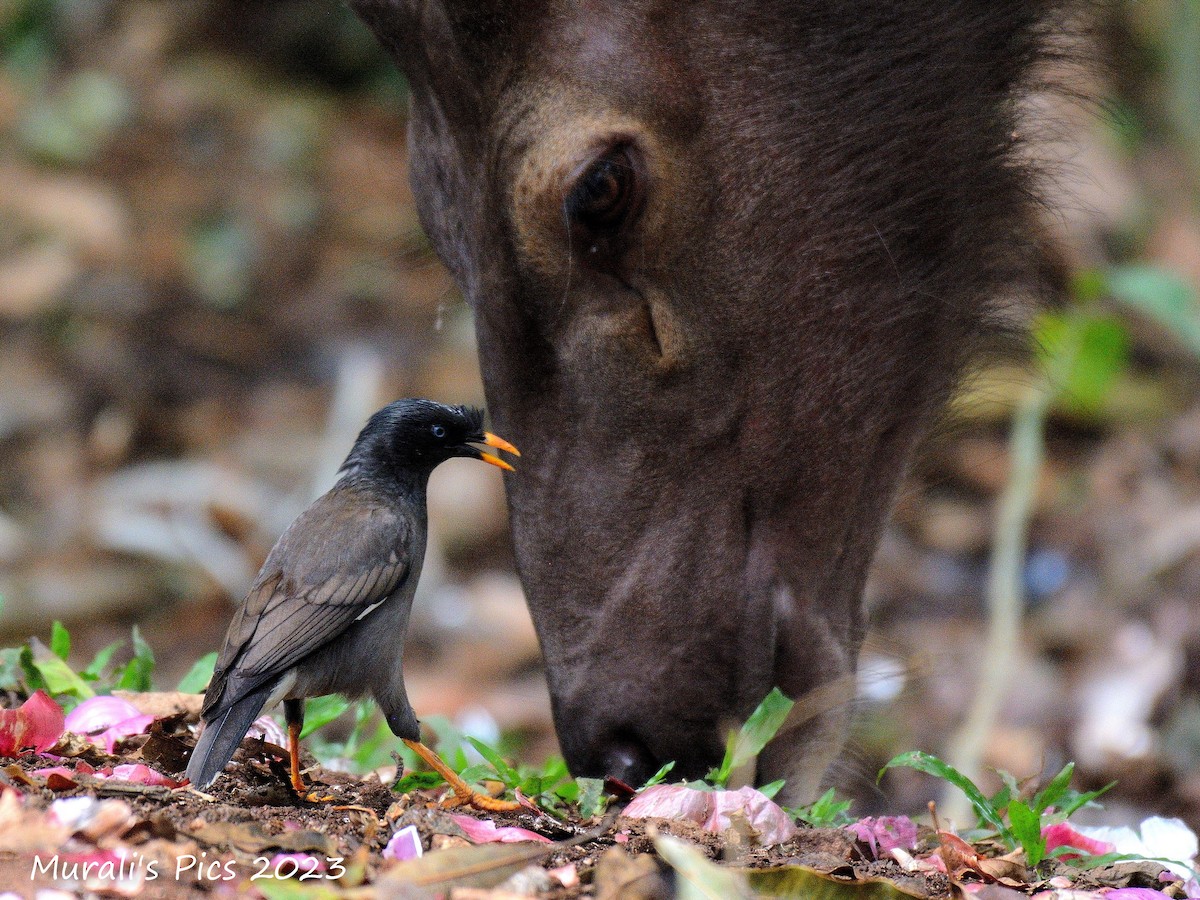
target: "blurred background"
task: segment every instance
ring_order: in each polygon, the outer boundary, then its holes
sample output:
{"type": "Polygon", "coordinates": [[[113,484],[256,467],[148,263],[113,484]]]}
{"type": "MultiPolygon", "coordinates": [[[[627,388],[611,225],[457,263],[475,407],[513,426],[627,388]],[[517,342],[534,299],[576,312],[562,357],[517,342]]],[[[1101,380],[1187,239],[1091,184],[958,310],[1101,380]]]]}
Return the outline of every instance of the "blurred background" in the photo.
{"type": "MultiPolygon", "coordinates": [[[[482,403],[469,310],[428,248],[407,187],[404,83],[364,28],[337,0],[154,0],[0,0],[0,644],[17,646],[61,620],[72,634],[71,665],[78,670],[117,640],[110,667],[130,657],[134,624],[156,658],[154,686],[169,690],[219,642],[231,613],[281,529],[326,487],[368,413],[399,395],[482,403]]],[[[993,655],[1008,680],[982,751],[984,762],[1024,777],[1075,759],[1082,788],[1118,780],[1104,819],[1175,813],[1200,826],[1200,51],[1200,0],[1114,2],[1096,35],[1104,73],[1077,77],[1079,90],[1102,101],[1087,108],[1035,97],[1036,113],[1062,123],[1051,151],[1057,162],[1047,210],[1048,274],[1062,285],[1060,306],[1037,320],[1038,365],[999,360],[968,380],[947,424],[920,455],[883,542],[868,591],[874,624],[863,660],[857,729],[834,782],[860,813],[921,811],[934,786],[906,769],[874,782],[880,765],[902,749],[948,753],[993,655]],[[989,604],[1005,593],[1027,598],[1027,615],[1010,647],[988,635],[989,604]],[[1012,563],[1009,584],[989,574],[996,547],[1020,542],[1028,519],[1028,554],[1012,563]]],[[[405,661],[410,694],[421,718],[469,732],[534,762],[556,751],[536,642],[512,566],[501,479],[491,468],[454,460],[437,471],[430,489],[432,540],[405,661]]],[[[351,710],[326,731],[325,755],[360,770],[386,763],[394,745],[364,710],[351,710]]],[[[20,680],[12,655],[0,658],[4,687],[20,680]]]]}

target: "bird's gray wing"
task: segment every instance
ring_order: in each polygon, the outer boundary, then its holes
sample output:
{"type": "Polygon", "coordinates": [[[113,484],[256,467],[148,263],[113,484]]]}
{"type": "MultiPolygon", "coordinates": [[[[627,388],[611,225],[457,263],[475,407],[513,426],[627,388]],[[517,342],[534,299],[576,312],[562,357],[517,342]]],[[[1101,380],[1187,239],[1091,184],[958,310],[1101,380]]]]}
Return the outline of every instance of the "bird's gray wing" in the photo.
{"type": "Polygon", "coordinates": [[[269,680],[282,675],[308,655],[334,639],[396,591],[410,571],[413,523],[385,504],[358,489],[334,488],[302,513],[276,544],[230,625],[205,700],[202,716],[207,720],[269,680]]]}

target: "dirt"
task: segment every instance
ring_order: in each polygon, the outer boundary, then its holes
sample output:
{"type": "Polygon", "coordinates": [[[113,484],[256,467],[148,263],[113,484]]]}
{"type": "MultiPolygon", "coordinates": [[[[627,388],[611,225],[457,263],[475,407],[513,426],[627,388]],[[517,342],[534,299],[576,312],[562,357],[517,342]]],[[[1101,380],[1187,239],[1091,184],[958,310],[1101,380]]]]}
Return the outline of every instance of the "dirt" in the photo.
{"type": "MultiPolygon", "coordinates": [[[[2,769],[6,790],[19,791],[27,828],[58,799],[91,796],[127,804],[128,815],[107,831],[94,826],[57,849],[63,866],[103,851],[119,851],[129,860],[141,860],[142,875],[127,882],[124,895],[169,898],[206,896],[270,870],[280,852],[303,853],[351,874],[341,882],[352,887],[378,884],[395,865],[380,855],[391,836],[401,827],[416,825],[428,861],[436,851],[472,847],[453,816],[464,814],[533,831],[559,843],[585,838],[575,845],[504,844],[491,847],[526,848],[542,855],[536,862],[547,873],[567,867],[567,885],[551,878],[539,883],[528,870],[509,886],[533,885],[539,898],[674,896],[670,871],[657,857],[653,836],[663,833],[683,840],[711,861],[751,868],[800,865],[852,879],[889,878],[921,898],[949,896],[946,879],[906,876],[896,864],[868,860],[852,837],[842,830],[802,828],[792,840],[766,849],[735,829],[719,836],[687,821],[623,818],[613,811],[603,819],[557,818],[540,812],[490,813],[438,807],[444,788],[398,796],[374,774],[364,778],[323,769],[306,757],[308,781],[322,803],[298,798],[288,786],[278,748],[247,738],[225,775],[205,791],[105,781],[81,775],[46,786],[47,779],[31,773],[52,761],[30,754],[2,769]],[[156,878],[146,877],[152,860],[156,878]]],[[[57,848],[26,846],[19,852],[0,852],[0,886],[33,892],[40,888],[79,886],[79,882],[46,870],[57,848]],[[44,870],[35,870],[35,854],[44,870]]],[[[121,743],[118,756],[89,751],[87,763],[96,767],[145,761],[143,753],[154,739],[143,736],[121,743]]],[[[8,824],[0,820],[0,847],[13,847],[4,837],[8,824]]],[[[379,896],[390,896],[390,888],[379,887],[379,896]]]]}

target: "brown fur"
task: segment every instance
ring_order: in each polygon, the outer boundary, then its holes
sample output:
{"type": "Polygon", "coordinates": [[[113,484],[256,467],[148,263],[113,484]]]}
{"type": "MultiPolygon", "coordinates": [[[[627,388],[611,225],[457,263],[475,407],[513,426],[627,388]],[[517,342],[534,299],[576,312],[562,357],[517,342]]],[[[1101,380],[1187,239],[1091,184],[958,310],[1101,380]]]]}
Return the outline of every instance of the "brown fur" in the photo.
{"type": "MultiPolygon", "coordinates": [[[[488,402],[497,426],[526,452],[508,489],[519,567],[544,650],[560,742],[575,773],[615,773],[635,782],[672,758],[680,775],[701,776],[720,756],[724,732],[776,685],[794,697],[852,674],[864,627],[860,596],[868,564],[906,462],[976,339],[987,331],[994,302],[1024,283],[1028,176],[1016,162],[1017,99],[1040,49],[1050,5],[1032,0],[695,0],[354,0],[354,5],[396,56],[412,86],[413,179],[423,222],[474,308],[488,402]],[[565,218],[564,199],[589,158],[621,143],[635,147],[645,199],[640,213],[615,242],[592,249],[565,218]]],[[[760,761],[759,779],[789,778],[786,798],[810,797],[845,733],[845,712],[836,708],[773,744],[760,761]]]]}

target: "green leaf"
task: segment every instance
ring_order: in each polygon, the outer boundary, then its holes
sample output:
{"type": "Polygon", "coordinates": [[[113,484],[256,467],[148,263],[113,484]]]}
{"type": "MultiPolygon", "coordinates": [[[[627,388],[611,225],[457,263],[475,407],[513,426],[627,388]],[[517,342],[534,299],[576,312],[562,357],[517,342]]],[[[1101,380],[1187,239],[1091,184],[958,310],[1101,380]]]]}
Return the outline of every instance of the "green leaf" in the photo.
{"type": "Polygon", "coordinates": [[[1068,791],[1062,798],[1064,802],[1058,814],[1064,819],[1085,806],[1092,804],[1100,796],[1112,789],[1118,782],[1113,781],[1099,789],[1083,793],[1068,791]]]}
{"type": "Polygon", "coordinates": [[[200,658],[180,681],[176,690],[183,693],[200,693],[204,691],[212,678],[218,654],[214,651],[200,658]]]}
{"type": "Polygon", "coordinates": [[[785,810],[790,815],[801,820],[814,827],[821,828],[839,827],[850,823],[854,819],[847,813],[852,805],[852,800],[839,801],[836,797],[835,789],[831,788],[816,801],[808,806],[785,810]]]}
{"type": "Polygon", "coordinates": [[[1110,269],[1107,274],[1108,289],[1112,296],[1166,328],[1186,347],[1194,354],[1200,355],[1200,308],[1195,289],[1179,275],[1157,267],[1145,265],[1133,265],[1110,269]]]}
{"type": "Polygon", "coordinates": [[[115,652],[123,646],[124,641],[116,641],[101,649],[89,664],[80,674],[83,679],[90,681],[97,681],[108,666],[115,652]]]}
{"type": "Polygon", "coordinates": [[[1073,309],[1067,315],[1048,313],[1039,316],[1034,325],[1034,336],[1046,371],[1055,373],[1055,382],[1052,386],[1058,393],[1061,404],[1068,409],[1087,415],[1094,414],[1103,409],[1111,383],[1128,368],[1129,339],[1127,330],[1122,322],[1114,317],[1073,309]]]}
{"type": "Polygon", "coordinates": [[[879,773],[880,778],[887,769],[898,767],[908,767],[942,779],[960,789],[967,797],[980,820],[996,830],[1010,847],[1015,847],[1011,832],[1005,825],[1002,819],[980,790],[971,780],[937,757],[920,751],[910,751],[898,755],[888,762],[879,773]]]}
{"type": "Polygon", "coordinates": [[[460,777],[469,784],[478,784],[484,781],[496,781],[496,773],[494,767],[485,762],[469,766],[458,773],[460,777]]]}
{"type": "Polygon", "coordinates": [[[640,791],[660,783],[665,779],[666,775],[672,771],[675,766],[675,761],[670,761],[665,764],[641,786],[640,791]]]}
{"type": "Polygon", "coordinates": [[[602,814],[607,806],[608,798],[604,792],[604,784],[603,779],[581,777],[575,780],[579,790],[578,801],[581,818],[591,818],[602,814]]]}
{"type": "Polygon", "coordinates": [[[1034,798],[1032,808],[1039,816],[1046,811],[1049,807],[1056,806],[1058,802],[1067,792],[1074,769],[1074,763],[1069,761],[1034,798]]]}
{"type": "Polygon", "coordinates": [[[758,791],[768,798],[773,798],[786,783],[786,779],[780,779],[759,787],[758,791]]]}
{"type": "Polygon", "coordinates": [[[307,699],[305,703],[304,724],[301,734],[301,740],[339,717],[351,707],[351,701],[339,694],[333,694],[307,699]]]}
{"type": "Polygon", "coordinates": [[[1002,783],[1002,787],[988,799],[992,808],[1001,811],[1005,809],[1012,798],[1020,796],[1021,788],[1015,776],[1005,770],[995,770],[1002,783]]]}
{"type": "Polygon", "coordinates": [[[31,648],[28,644],[20,648],[19,655],[19,661],[22,671],[24,680],[29,693],[32,693],[40,689],[47,689],[45,680],[34,663],[33,653],[31,648]]]}
{"type": "Polygon", "coordinates": [[[53,653],[61,660],[66,662],[69,656],[71,647],[71,640],[69,632],[63,624],[59,621],[55,620],[52,625],[50,648],[53,653]]]}
{"type": "Polygon", "coordinates": [[[392,786],[392,791],[401,794],[419,790],[435,788],[446,782],[438,772],[428,771],[418,771],[409,773],[397,779],[392,786]]]}
{"type": "Polygon", "coordinates": [[[91,698],[95,695],[91,687],[60,658],[50,653],[44,659],[34,659],[33,664],[43,679],[46,691],[53,696],[68,695],[81,699],[91,698]]]}
{"type": "Polygon", "coordinates": [[[266,900],[340,900],[345,896],[344,892],[328,883],[299,882],[294,878],[279,879],[272,876],[257,879],[254,883],[255,889],[261,893],[266,900]]]}
{"type": "Polygon", "coordinates": [[[520,783],[521,779],[516,771],[492,748],[472,736],[465,736],[467,740],[475,749],[495,770],[501,781],[508,787],[515,787],[520,783]]]}
{"type": "Polygon", "coordinates": [[[861,880],[849,880],[800,865],[788,865],[768,868],[739,868],[730,870],[747,878],[755,896],[760,898],[771,897],[811,900],[918,900],[919,895],[881,878],[861,880]]]}
{"type": "Polygon", "coordinates": [[[1022,801],[1012,800],[1008,807],[1008,816],[1013,836],[1025,851],[1027,864],[1031,867],[1036,867],[1045,856],[1046,842],[1042,837],[1040,815],[1022,801]]]}
{"type": "Polygon", "coordinates": [[[152,676],[155,666],[155,660],[153,652],[149,645],[143,638],[138,628],[135,624],[132,629],[133,658],[128,662],[122,671],[116,686],[119,689],[140,692],[150,691],[152,687],[152,676]]]}
{"type": "Polygon", "coordinates": [[[739,730],[731,734],[727,744],[725,755],[719,768],[709,773],[708,779],[719,787],[725,787],[732,773],[756,759],[766,745],[775,735],[784,722],[794,703],[776,687],[771,690],[739,730]]]}
{"type": "Polygon", "coordinates": [[[23,671],[21,664],[21,648],[14,647],[0,649],[0,690],[18,690],[21,686],[23,671]]]}

